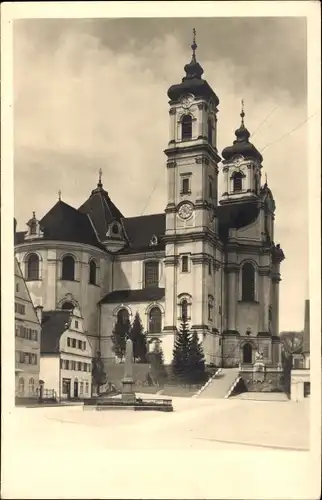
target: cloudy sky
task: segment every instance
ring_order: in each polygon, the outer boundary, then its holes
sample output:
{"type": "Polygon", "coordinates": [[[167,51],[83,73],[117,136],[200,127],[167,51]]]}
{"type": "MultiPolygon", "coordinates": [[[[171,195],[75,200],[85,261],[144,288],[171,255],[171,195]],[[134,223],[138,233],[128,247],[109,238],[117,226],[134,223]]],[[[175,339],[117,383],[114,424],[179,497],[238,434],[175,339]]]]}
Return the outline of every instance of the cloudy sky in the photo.
{"type": "Polygon", "coordinates": [[[240,100],[245,100],[246,125],[253,134],[252,140],[264,156],[263,168],[276,201],[275,241],[280,243],[286,254],[282,267],[280,330],[303,329],[304,300],[308,292],[308,173],[306,143],[307,125],[297,127],[307,119],[306,23],[304,18],[186,18],[182,19],[44,20],[20,20],[14,22],[14,130],[15,152],[15,212],[19,230],[23,230],[34,209],[39,219],[56,203],[60,189],[64,201],[76,207],[80,206],[96,185],[99,167],[103,169],[103,182],[112,199],[126,217],[163,211],[166,204],[166,174],[164,150],[168,141],[168,99],[166,93],[169,86],[180,81],[184,75],[183,66],[191,57],[191,33],[194,26],[197,32],[197,57],[204,69],[204,76],[219,96],[218,151],[233,142],[234,131],[239,124],[240,100]]]}

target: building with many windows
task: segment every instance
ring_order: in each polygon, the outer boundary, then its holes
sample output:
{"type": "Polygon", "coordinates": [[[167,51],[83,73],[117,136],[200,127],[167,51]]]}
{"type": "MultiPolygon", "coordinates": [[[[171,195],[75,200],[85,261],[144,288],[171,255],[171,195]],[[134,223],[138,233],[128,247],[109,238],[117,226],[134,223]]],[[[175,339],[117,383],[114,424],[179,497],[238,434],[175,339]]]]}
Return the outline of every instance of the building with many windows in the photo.
{"type": "Polygon", "coordinates": [[[84,331],[84,321],[78,308],[67,310],[65,306],[63,310],[44,311],[42,315],[42,333],[40,367],[40,376],[44,383],[45,388],[55,392],[57,399],[88,398],[91,396],[92,351],[91,344],[84,331]]]}
{"type": "Polygon", "coordinates": [[[246,127],[244,109],[232,144],[219,152],[217,141],[219,98],[203,76],[203,70],[196,58],[196,41],[192,45],[192,59],[184,68],[185,74],[181,82],[168,89],[170,137],[166,148],[167,202],[163,213],[126,218],[112,201],[108,192],[104,189],[100,172],[98,183],[89,196],[77,209],[60,200],[39,221],[34,213],[28,223],[27,231],[16,233],[15,251],[34,302],[55,314],[63,314],[65,309],[80,307],[84,318],[85,329],[90,336],[94,353],[99,350],[105,363],[113,357],[111,336],[117,317],[133,319],[138,310],[150,340],[161,339],[166,362],[170,362],[176,333],[182,319],[187,319],[202,341],[206,360],[220,366],[233,366],[254,363],[256,350],[261,350],[266,364],[276,365],[280,360],[279,323],[279,296],[280,264],[284,258],[282,248],[274,241],[274,227],[276,208],[272,191],[262,179],[262,155],[250,141],[250,133],[246,127]],[[218,192],[218,175],[223,175],[224,191],[218,192]]]}
{"type": "Polygon", "coordinates": [[[41,331],[41,327],[38,316],[33,304],[19,265],[17,259],[15,259],[15,391],[16,397],[25,398],[36,397],[39,386],[40,353],[41,331]]]}

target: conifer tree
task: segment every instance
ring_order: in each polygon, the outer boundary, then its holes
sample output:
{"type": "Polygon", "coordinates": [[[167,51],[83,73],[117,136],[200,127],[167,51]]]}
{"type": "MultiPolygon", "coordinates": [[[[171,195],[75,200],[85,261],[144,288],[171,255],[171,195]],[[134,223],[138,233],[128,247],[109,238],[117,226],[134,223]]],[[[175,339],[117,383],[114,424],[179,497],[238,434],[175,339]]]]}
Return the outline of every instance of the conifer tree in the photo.
{"type": "Polygon", "coordinates": [[[164,365],[164,357],[160,342],[161,341],[157,341],[154,345],[153,351],[149,353],[149,359],[151,366],[151,370],[153,378],[159,383],[164,381],[167,377],[167,373],[166,369],[164,365]]]}
{"type": "Polygon", "coordinates": [[[205,360],[202,345],[199,341],[197,332],[194,331],[192,334],[189,352],[189,380],[193,383],[197,383],[205,381],[205,360]]]}
{"type": "Polygon", "coordinates": [[[123,360],[125,354],[126,346],[126,341],[129,335],[130,330],[131,326],[129,319],[125,319],[119,316],[115,325],[112,336],[113,347],[113,351],[117,357],[121,360],[123,360]]]}
{"type": "Polygon", "coordinates": [[[173,352],[172,369],[173,376],[179,380],[183,382],[187,381],[189,377],[189,367],[190,369],[189,359],[191,340],[191,334],[189,330],[189,326],[186,320],[187,319],[183,319],[179,331],[176,336],[173,352]]]}
{"type": "Polygon", "coordinates": [[[133,343],[133,353],[134,359],[138,360],[143,363],[146,362],[147,354],[147,345],[146,336],[144,332],[143,327],[140,316],[138,312],[136,312],[130,331],[129,335],[133,343]]]}

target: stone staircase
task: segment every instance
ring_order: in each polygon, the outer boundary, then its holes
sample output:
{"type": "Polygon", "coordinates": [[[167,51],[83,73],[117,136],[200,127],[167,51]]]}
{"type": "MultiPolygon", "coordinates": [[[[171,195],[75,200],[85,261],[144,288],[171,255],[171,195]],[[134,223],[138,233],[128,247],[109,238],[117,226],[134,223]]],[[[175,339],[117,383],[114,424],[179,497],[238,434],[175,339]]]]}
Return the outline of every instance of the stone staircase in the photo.
{"type": "Polygon", "coordinates": [[[198,392],[195,396],[196,397],[212,399],[219,399],[228,398],[232,393],[234,389],[240,380],[239,372],[239,368],[220,368],[216,373],[198,392]]]}

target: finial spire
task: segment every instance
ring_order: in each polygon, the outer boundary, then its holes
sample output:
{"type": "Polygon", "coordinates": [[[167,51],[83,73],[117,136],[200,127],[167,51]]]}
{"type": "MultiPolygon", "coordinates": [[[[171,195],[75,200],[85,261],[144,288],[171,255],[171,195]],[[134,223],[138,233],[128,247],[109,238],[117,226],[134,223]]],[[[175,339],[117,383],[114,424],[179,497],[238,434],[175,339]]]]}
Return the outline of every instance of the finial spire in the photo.
{"type": "Polygon", "coordinates": [[[35,211],[32,212],[33,216],[33,220],[34,219],[36,218],[35,213],[35,211]]]}
{"type": "Polygon", "coordinates": [[[197,48],[196,39],[196,31],[194,27],[193,29],[193,41],[191,46],[192,52],[193,50],[192,57],[192,62],[196,62],[196,57],[195,52],[197,48]]]}
{"type": "Polygon", "coordinates": [[[59,188],[58,195],[58,200],[61,201],[61,194],[62,194],[60,189],[59,188]]]}
{"type": "Polygon", "coordinates": [[[99,178],[97,186],[98,188],[102,188],[103,187],[102,180],[102,172],[103,174],[101,167],[99,170],[99,178]]]}
{"type": "Polygon", "coordinates": [[[267,186],[267,173],[265,173],[265,183],[267,186]]]}
{"type": "Polygon", "coordinates": [[[242,99],[241,102],[241,114],[240,112],[241,120],[241,125],[244,126],[244,119],[245,115],[244,108],[244,99],[242,99]]]}

